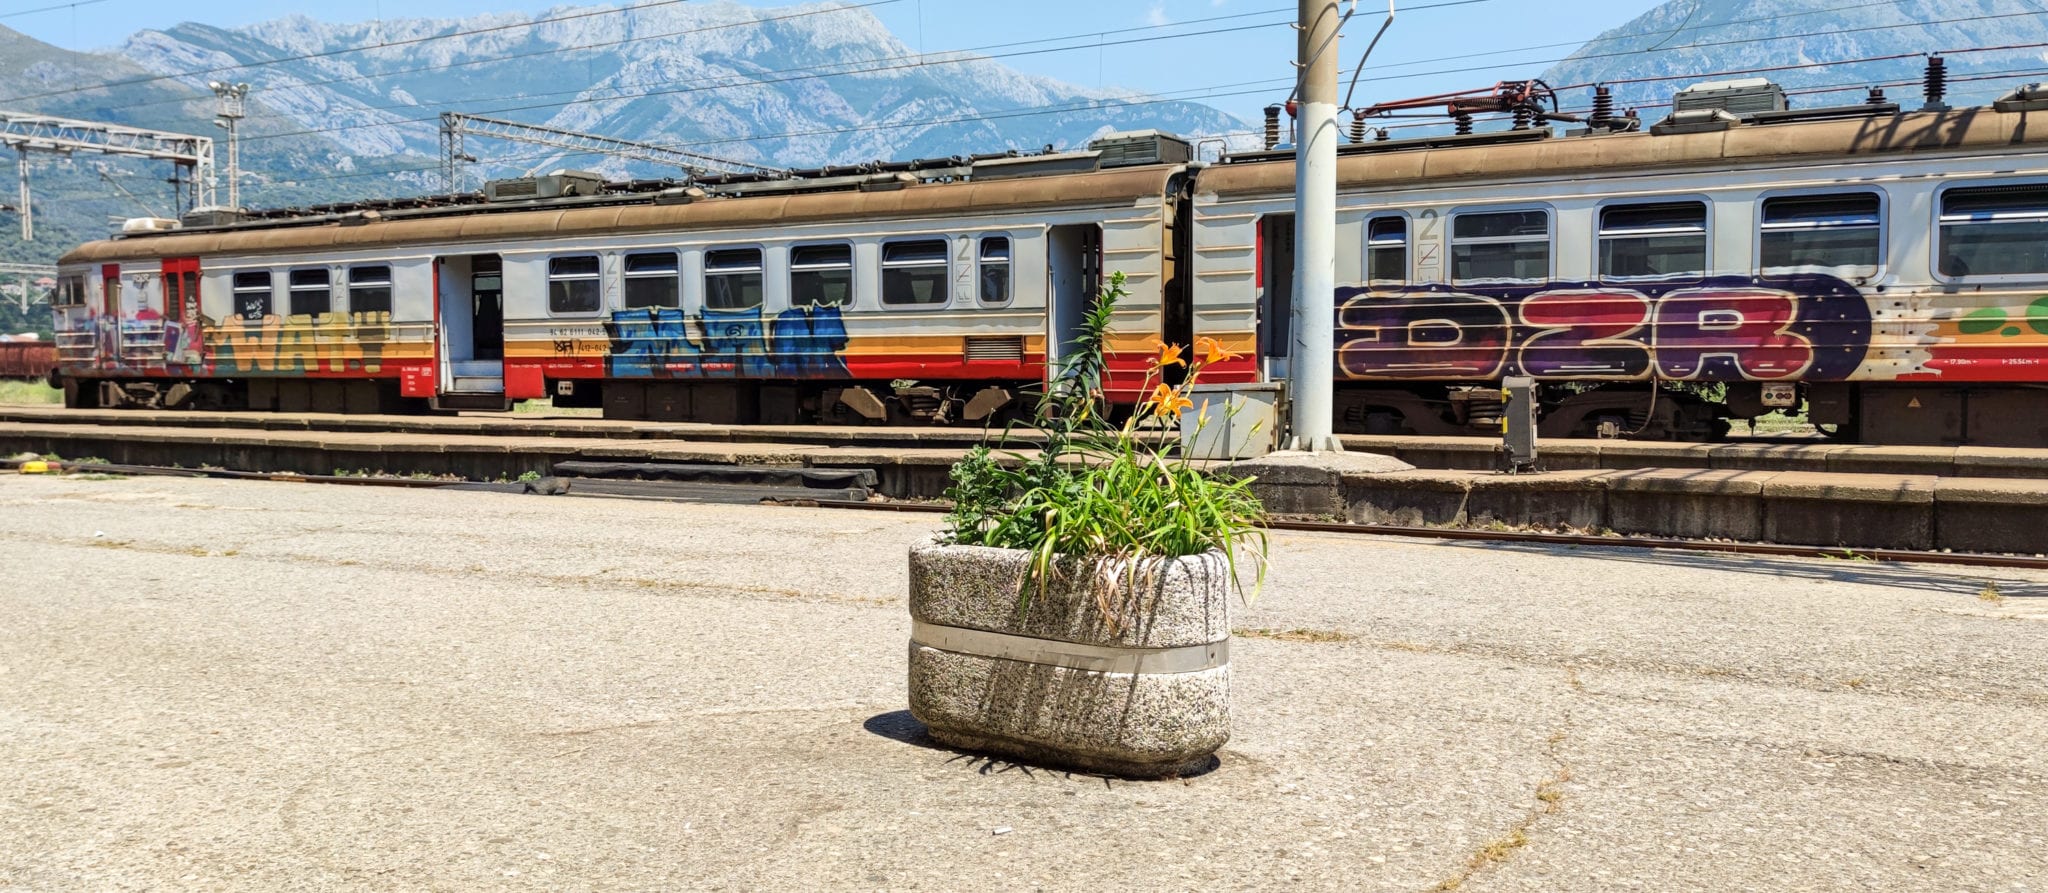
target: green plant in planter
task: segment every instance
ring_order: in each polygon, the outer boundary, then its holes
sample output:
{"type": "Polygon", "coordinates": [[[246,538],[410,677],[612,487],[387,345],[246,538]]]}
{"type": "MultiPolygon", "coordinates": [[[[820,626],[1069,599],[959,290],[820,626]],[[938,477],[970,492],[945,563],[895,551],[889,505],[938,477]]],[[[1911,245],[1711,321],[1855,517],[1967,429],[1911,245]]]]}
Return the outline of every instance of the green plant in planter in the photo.
{"type": "MultiPolygon", "coordinates": [[[[1112,421],[1103,389],[1105,338],[1116,304],[1126,296],[1124,275],[1118,271],[1089,308],[1071,352],[1048,382],[1033,420],[1044,435],[1044,446],[1035,456],[978,446],[952,468],[947,540],[953,543],[1029,551],[1031,574],[1041,593],[1063,557],[1087,559],[1099,568],[1118,567],[1132,584],[1161,560],[1218,551],[1225,555],[1233,580],[1238,578],[1237,552],[1242,548],[1258,567],[1252,593],[1263,583],[1267,541],[1261,525],[1264,509],[1250,490],[1251,478],[1214,478],[1182,455],[1178,438],[1168,436],[1193,402],[1186,396],[1208,365],[1236,357],[1211,338],[1196,339],[1197,356],[1189,363],[1182,346],[1162,344],[1143,388],[1150,394],[1120,425],[1112,421]],[[1179,386],[1167,384],[1164,375],[1175,366],[1187,369],[1179,386]]],[[[1018,608],[1025,608],[1031,587],[1026,587],[1018,608]]],[[[1007,430],[998,444],[1008,445],[1007,430]]]]}

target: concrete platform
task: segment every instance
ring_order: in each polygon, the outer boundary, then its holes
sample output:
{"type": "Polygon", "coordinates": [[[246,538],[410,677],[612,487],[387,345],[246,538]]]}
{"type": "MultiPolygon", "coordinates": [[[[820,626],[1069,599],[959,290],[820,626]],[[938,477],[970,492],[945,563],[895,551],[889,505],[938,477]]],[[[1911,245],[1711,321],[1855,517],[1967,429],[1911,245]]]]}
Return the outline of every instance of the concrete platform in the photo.
{"type": "MultiPolygon", "coordinates": [[[[964,448],[983,441],[984,430],[970,426],[933,427],[717,425],[694,423],[607,420],[584,416],[479,413],[455,416],[355,415],[311,413],[185,412],[125,410],[68,410],[60,407],[0,405],[0,423],[83,424],[128,427],[232,429],[283,432],[304,431],[549,438],[553,437],[835,446],[964,448]]],[[[1541,467],[1547,471],[1665,468],[1866,473],[2048,480],[2048,449],[1907,446],[1897,447],[1835,443],[1822,438],[1787,438],[1707,444],[1585,440],[1546,440],[1540,445],[1541,467]]],[[[1341,435],[1347,451],[1391,456],[1416,468],[1494,471],[1502,467],[1500,442],[1496,438],[1341,435]]],[[[1014,435],[1027,440],[1031,432],[1020,429],[1014,435]]]]}
{"type": "MultiPolygon", "coordinates": [[[[1781,442],[1759,441],[1701,444],[1587,440],[1544,440],[1539,446],[1540,467],[1548,471],[1603,469],[1680,468],[1898,474],[1940,476],[2048,479],[2048,449],[1965,447],[1890,446],[1837,443],[1816,439],[1789,439],[1781,442]]],[[[1342,438],[1347,449],[1392,455],[1418,468],[1490,471],[1502,468],[1502,446],[1497,439],[1466,437],[1403,437],[1347,435],[1342,438]]]]}
{"type": "MultiPolygon", "coordinates": [[[[1963,477],[1835,471],[1777,471],[1700,467],[1581,469],[1519,475],[1482,471],[1431,469],[1376,472],[1399,464],[1377,454],[1349,456],[1347,470],[1310,469],[1308,475],[1275,473],[1270,482],[1255,485],[1276,513],[1313,519],[1407,526],[1546,527],[1665,537],[1723,539],[1862,549],[1929,549],[2036,554],[2048,552],[2048,479],[1963,477]]],[[[452,476],[475,481],[514,480],[528,473],[551,475],[557,463],[575,460],[871,470],[881,496],[899,499],[940,499],[949,485],[948,471],[965,449],[959,446],[893,447],[674,439],[480,434],[296,431],[45,424],[0,422],[0,455],[25,451],[130,464],[326,474],[368,472],[452,476]]],[[[1714,448],[1665,446],[1660,450],[1624,450],[1623,454],[1682,459],[1714,448]]],[[[1857,468],[1880,467],[1875,458],[1857,468]]]]}
{"type": "Polygon", "coordinates": [[[1237,617],[1233,657],[1234,732],[1212,772],[1177,781],[1132,783],[972,757],[938,745],[906,714],[906,548],[937,528],[933,516],[149,478],[93,480],[0,476],[0,888],[41,891],[646,890],[1240,890],[1603,893],[1616,890],[2038,890],[2048,869],[2048,573],[1279,532],[1264,594],[1237,617]]]}

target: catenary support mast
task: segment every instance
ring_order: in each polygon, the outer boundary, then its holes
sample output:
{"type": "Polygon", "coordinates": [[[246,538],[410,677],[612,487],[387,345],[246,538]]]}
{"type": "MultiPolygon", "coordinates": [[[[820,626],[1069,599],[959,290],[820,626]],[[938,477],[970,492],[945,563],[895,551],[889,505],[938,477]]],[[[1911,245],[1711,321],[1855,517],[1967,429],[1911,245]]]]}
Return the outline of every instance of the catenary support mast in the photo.
{"type": "Polygon", "coordinates": [[[1296,143],[1296,244],[1289,396],[1292,404],[1290,448],[1322,452],[1342,449],[1333,434],[1336,152],[1339,136],[1337,120],[1339,0],[1299,0],[1299,128],[1296,143]]]}

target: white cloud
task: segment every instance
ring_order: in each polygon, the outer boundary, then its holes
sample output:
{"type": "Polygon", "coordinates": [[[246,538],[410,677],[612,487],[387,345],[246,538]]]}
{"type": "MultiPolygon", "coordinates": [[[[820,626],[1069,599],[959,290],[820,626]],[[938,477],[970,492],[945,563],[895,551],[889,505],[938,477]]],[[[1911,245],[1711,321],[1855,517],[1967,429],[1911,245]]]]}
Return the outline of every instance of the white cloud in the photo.
{"type": "Polygon", "coordinates": [[[1164,0],[1155,0],[1148,9],[1146,19],[1148,24],[1154,26],[1163,26],[1171,23],[1171,19],[1166,15],[1164,0]]]}

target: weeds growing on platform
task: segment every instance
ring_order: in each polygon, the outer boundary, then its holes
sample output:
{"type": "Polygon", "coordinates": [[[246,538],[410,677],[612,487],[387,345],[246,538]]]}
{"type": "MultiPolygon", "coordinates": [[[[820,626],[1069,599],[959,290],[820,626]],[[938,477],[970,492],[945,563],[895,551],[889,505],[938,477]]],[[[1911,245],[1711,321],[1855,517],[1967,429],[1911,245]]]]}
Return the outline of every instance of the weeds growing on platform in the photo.
{"type": "Polygon", "coordinates": [[[63,392],[39,381],[0,381],[0,404],[56,404],[62,402],[63,392]]]}
{"type": "MultiPolygon", "coordinates": [[[[1238,552],[1243,549],[1257,565],[1253,594],[1263,581],[1267,541],[1260,526],[1264,509],[1250,490],[1251,478],[1212,478],[1186,459],[1176,439],[1159,433],[1175,429],[1192,403],[1187,395],[1207,365],[1236,357],[1212,339],[1199,339],[1193,362],[1183,359],[1183,346],[1162,344],[1141,391],[1149,395],[1121,425],[1112,422],[1103,384],[1107,366],[1104,344],[1116,304],[1127,296],[1122,273],[1115,273],[1084,318],[1073,348],[1046,386],[1033,420],[1045,439],[1035,457],[1007,450],[1008,431],[996,441],[1000,453],[983,444],[952,468],[948,540],[955,543],[1029,551],[1035,588],[1042,593],[1062,557],[1089,559],[1099,568],[1117,568],[1132,585],[1162,560],[1219,551],[1236,578],[1238,552]],[[1168,370],[1183,366],[1187,372],[1178,386],[1166,383],[1168,370]]],[[[1034,587],[1026,586],[1020,611],[1034,587]]],[[[1208,422],[1205,407],[1196,424],[1208,422]]]]}

